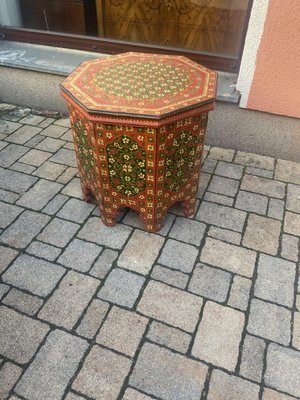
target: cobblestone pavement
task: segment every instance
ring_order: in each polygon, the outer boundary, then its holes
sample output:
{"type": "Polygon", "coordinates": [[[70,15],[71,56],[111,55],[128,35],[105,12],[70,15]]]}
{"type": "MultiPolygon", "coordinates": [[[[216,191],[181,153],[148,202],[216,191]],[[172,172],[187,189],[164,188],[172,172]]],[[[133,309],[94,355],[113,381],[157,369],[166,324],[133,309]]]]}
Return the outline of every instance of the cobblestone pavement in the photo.
{"type": "Polygon", "coordinates": [[[300,208],[300,164],[232,150],[207,147],[198,194],[198,208],[193,218],[185,218],[177,205],[170,209],[161,232],[155,235],[144,232],[135,212],[127,210],[122,214],[116,227],[108,228],[101,223],[95,205],[82,202],[68,120],[30,114],[30,110],[14,109],[2,104],[0,108],[0,244],[0,399],[54,400],[111,399],[136,400],[156,399],[173,400],[291,400],[300,397],[300,299],[299,268],[300,208]]]}

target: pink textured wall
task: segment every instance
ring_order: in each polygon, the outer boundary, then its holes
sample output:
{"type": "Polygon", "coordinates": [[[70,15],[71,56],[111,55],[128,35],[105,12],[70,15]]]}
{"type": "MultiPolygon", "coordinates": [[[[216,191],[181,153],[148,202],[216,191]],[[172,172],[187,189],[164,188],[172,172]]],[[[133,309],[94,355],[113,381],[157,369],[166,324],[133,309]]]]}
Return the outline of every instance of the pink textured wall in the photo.
{"type": "Polygon", "coordinates": [[[276,114],[286,115],[300,118],[300,0],[269,0],[269,4],[263,34],[257,55],[256,66],[248,99],[247,107],[276,114]]]}

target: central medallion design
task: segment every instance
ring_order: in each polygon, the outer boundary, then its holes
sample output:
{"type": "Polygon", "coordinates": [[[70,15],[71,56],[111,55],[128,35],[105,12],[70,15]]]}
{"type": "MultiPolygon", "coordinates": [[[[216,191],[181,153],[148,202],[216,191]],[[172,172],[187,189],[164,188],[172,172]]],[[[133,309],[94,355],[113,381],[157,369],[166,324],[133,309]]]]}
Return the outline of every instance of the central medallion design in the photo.
{"type": "Polygon", "coordinates": [[[95,77],[95,84],[100,90],[108,94],[130,100],[143,100],[160,99],[169,96],[173,96],[181,92],[186,89],[189,83],[189,77],[181,68],[168,64],[152,61],[146,62],[136,61],[113,65],[100,71],[95,77]]]}
{"type": "Polygon", "coordinates": [[[188,180],[191,176],[191,172],[194,167],[197,141],[197,137],[193,135],[190,131],[181,131],[166,150],[166,161],[164,185],[165,189],[175,192],[178,192],[182,186],[186,184],[188,180]]]}
{"type": "Polygon", "coordinates": [[[136,195],[145,190],[146,186],[146,153],[144,149],[138,145],[136,141],[126,135],[123,135],[115,139],[112,143],[107,146],[107,153],[109,176],[111,186],[115,188],[120,193],[128,197],[136,195]]]}

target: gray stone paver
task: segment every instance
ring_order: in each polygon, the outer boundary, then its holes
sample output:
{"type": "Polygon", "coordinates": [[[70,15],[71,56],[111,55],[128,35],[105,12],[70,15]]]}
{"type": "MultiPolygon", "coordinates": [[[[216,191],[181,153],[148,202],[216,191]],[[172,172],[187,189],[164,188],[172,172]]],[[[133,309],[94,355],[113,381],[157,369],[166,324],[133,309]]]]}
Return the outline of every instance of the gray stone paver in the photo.
{"type": "Polygon", "coordinates": [[[181,217],[177,217],[175,222],[172,227],[171,232],[170,230],[169,236],[173,238],[187,243],[192,244],[199,246],[204,235],[206,229],[206,225],[197,221],[196,221],[181,217]]]}
{"type": "Polygon", "coordinates": [[[62,250],[58,248],[38,241],[34,241],[27,247],[26,252],[32,255],[49,260],[49,261],[53,261],[60,255],[61,251],[62,250]]]}
{"type": "Polygon", "coordinates": [[[38,168],[32,165],[26,164],[22,162],[15,162],[14,164],[10,166],[10,169],[16,171],[27,174],[33,174],[33,172],[38,168]]]}
{"type": "Polygon", "coordinates": [[[56,182],[51,182],[47,180],[40,179],[36,184],[17,201],[17,204],[37,211],[42,209],[61,189],[62,185],[56,182]]]}
{"type": "Polygon", "coordinates": [[[79,223],[83,223],[87,218],[93,210],[95,208],[94,204],[88,204],[80,200],[76,199],[71,199],[66,203],[65,203],[58,213],[58,217],[79,223]]]}
{"type": "Polygon", "coordinates": [[[145,392],[167,400],[198,400],[202,392],[207,371],[207,366],[200,362],[195,361],[178,354],[173,353],[166,349],[161,348],[153,344],[147,343],[143,347],[140,353],[129,382],[133,386],[145,392]]]}
{"type": "Polygon", "coordinates": [[[13,287],[3,301],[3,304],[8,305],[25,313],[29,315],[33,315],[41,308],[43,304],[43,300],[40,298],[27,293],[25,293],[20,290],[14,288],[13,287]]]}
{"type": "Polygon", "coordinates": [[[290,311],[283,307],[256,299],[252,299],[247,328],[248,332],[266,339],[285,345],[289,345],[291,334],[291,324],[292,316],[290,311]]]}
{"type": "Polygon", "coordinates": [[[43,135],[46,136],[54,138],[58,138],[64,134],[68,129],[64,127],[59,127],[59,126],[52,124],[54,125],[51,125],[45,129],[43,131],[43,135]]]}
{"type": "Polygon", "coordinates": [[[227,242],[238,245],[240,244],[242,235],[240,233],[225,229],[216,227],[215,226],[211,226],[208,232],[208,236],[227,242]]]}
{"type": "Polygon", "coordinates": [[[186,287],[189,277],[189,275],[160,265],[155,265],[151,273],[151,277],[156,280],[169,284],[169,285],[184,289],[186,287]]]}
{"type": "Polygon", "coordinates": [[[209,202],[202,202],[198,211],[196,218],[200,221],[210,224],[215,225],[219,227],[233,230],[238,232],[242,232],[245,221],[246,215],[244,211],[239,210],[209,202]]]}
{"type": "Polygon", "coordinates": [[[248,175],[246,174],[243,178],[241,186],[241,189],[246,191],[253,192],[272,197],[282,199],[285,195],[285,184],[281,182],[266,178],[262,177],[258,177],[254,175],[248,175]]]}
{"type": "Polygon", "coordinates": [[[96,338],[96,342],[110,348],[129,356],[133,357],[139,345],[148,323],[148,319],[133,312],[116,307],[113,307],[109,313],[96,338]]]}
{"type": "Polygon", "coordinates": [[[57,194],[53,199],[49,201],[42,211],[47,214],[52,215],[56,214],[57,212],[69,198],[66,196],[61,194],[57,194]]]}
{"type": "Polygon", "coordinates": [[[261,168],[269,170],[273,170],[274,168],[274,159],[270,157],[263,156],[251,153],[241,152],[243,151],[238,151],[235,158],[235,163],[243,165],[250,167],[261,168]]]}
{"type": "Polygon", "coordinates": [[[108,227],[103,224],[99,218],[93,217],[88,220],[80,231],[78,237],[82,239],[115,249],[121,249],[130,235],[132,228],[124,225],[117,225],[113,227],[108,227]]]}
{"type": "Polygon", "coordinates": [[[77,165],[77,163],[75,153],[73,150],[65,149],[63,148],[61,149],[51,157],[50,161],[61,164],[67,165],[71,167],[76,167],[77,165]]]}
{"type": "Polygon", "coordinates": [[[14,221],[17,217],[23,210],[23,208],[15,206],[15,205],[8,204],[1,201],[0,202],[0,228],[5,228],[14,221]]]}
{"type": "Polygon", "coordinates": [[[169,239],[165,244],[162,250],[162,252],[158,260],[158,262],[168,267],[188,273],[192,271],[196,258],[198,254],[198,250],[194,247],[188,244],[173,240],[174,239],[169,239]]]}
{"type": "Polygon", "coordinates": [[[268,347],[267,354],[265,380],[266,385],[270,387],[287,393],[298,398],[300,397],[300,383],[299,379],[300,371],[300,352],[272,343],[268,347]]]}
{"type": "Polygon", "coordinates": [[[277,160],[277,163],[275,171],[275,179],[281,180],[285,182],[293,183],[299,185],[300,185],[300,164],[292,161],[282,160],[277,160]]]}
{"type": "Polygon", "coordinates": [[[296,265],[292,262],[261,254],[259,259],[257,280],[256,280],[254,292],[257,297],[277,303],[292,308],[294,301],[294,287],[296,276],[296,265]]]}
{"type": "MultiPolygon", "coordinates": [[[[69,167],[57,178],[57,181],[60,183],[66,184],[71,181],[72,178],[76,175],[78,171],[77,168],[69,167]]],[[[80,200],[82,197],[82,193],[80,197],[79,195],[80,200]]],[[[73,196],[76,197],[78,196],[73,196]]]]}
{"type": "Polygon", "coordinates": [[[288,184],[287,189],[287,195],[286,208],[290,211],[298,213],[300,213],[300,185],[288,184]]]}
{"type": "Polygon", "coordinates": [[[0,284],[0,300],[2,299],[5,294],[9,291],[10,288],[11,287],[5,284],[0,284]]]}
{"type": "Polygon", "coordinates": [[[268,198],[265,196],[259,194],[243,191],[241,190],[238,195],[237,198],[235,206],[236,208],[250,212],[253,212],[264,215],[266,214],[268,202],[268,198]]]}
{"type": "Polygon", "coordinates": [[[42,308],[38,315],[41,319],[61,327],[71,330],[79,319],[95,292],[100,282],[94,278],[73,271],[69,271],[63,279],[58,287],[42,308]]]}
{"type": "Polygon", "coordinates": [[[25,143],[41,132],[42,130],[41,128],[25,125],[23,125],[17,130],[6,138],[7,142],[12,142],[18,144],[23,144],[25,143]]]}
{"type": "Polygon", "coordinates": [[[0,133],[5,134],[10,134],[16,130],[21,127],[21,124],[9,121],[0,120],[0,133]]]}
{"type": "Polygon", "coordinates": [[[144,275],[148,274],[159,253],[160,250],[164,243],[164,238],[160,236],[138,230],[136,230],[131,237],[126,246],[119,257],[117,262],[118,266],[144,275]]]}
{"type": "Polygon", "coordinates": [[[42,322],[30,318],[4,306],[0,306],[0,354],[15,362],[22,364],[28,363],[33,356],[37,349],[49,330],[49,326],[42,322]]]}
{"type": "Polygon", "coordinates": [[[134,273],[120,269],[113,269],[109,274],[106,279],[104,284],[101,288],[97,296],[102,299],[110,302],[116,304],[127,307],[133,307],[133,306],[139,295],[145,280],[146,279],[134,273]]]}
{"type": "Polygon", "coordinates": [[[66,221],[58,218],[54,218],[45,228],[37,238],[39,240],[53,245],[59,247],[63,247],[67,245],[78,230],[80,226],[72,222],[66,221]]]}
{"type": "Polygon", "coordinates": [[[46,161],[45,163],[41,165],[38,169],[34,171],[33,175],[38,176],[38,177],[50,180],[55,180],[63,173],[66,168],[64,165],[46,161]]]}
{"type": "Polygon", "coordinates": [[[236,275],[233,280],[233,281],[230,292],[228,303],[230,306],[238,309],[244,311],[247,309],[249,301],[250,290],[251,288],[252,282],[250,279],[240,276],[236,275]]]}
{"type": "Polygon", "coordinates": [[[242,247],[223,242],[224,241],[216,240],[211,238],[207,238],[204,246],[201,253],[200,260],[201,261],[226,270],[230,272],[234,272],[247,277],[252,277],[254,269],[256,257],[256,252],[246,249],[242,247]]]}
{"type": "Polygon", "coordinates": [[[43,214],[32,211],[27,210],[22,213],[18,219],[14,222],[1,234],[0,238],[0,242],[4,243],[10,246],[18,248],[25,248],[32,240],[44,227],[48,222],[50,217],[43,214]]]}
{"type": "Polygon", "coordinates": [[[20,196],[19,194],[4,190],[0,188],[0,200],[12,204],[16,202],[16,201],[20,196]]]}
{"type": "MultiPolygon", "coordinates": [[[[68,169],[62,174],[60,178],[63,179],[63,176],[65,173],[69,176],[65,177],[66,181],[61,182],[64,183],[68,183],[64,188],[62,191],[62,194],[80,199],[82,199],[82,192],[80,184],[80,179],[78,178],[73,178],[73,177],[77,172],[78,171],[74,168],[70,169],[72,170],[68,169]],[[71,181],[69,180],[72,179],[71,181]]],[[[60,182],[60,179],[57,180],[60,182]]]]}
{"type": "Polygon", "coordinates": [[[218,194],[210,192],[206,192],[204,196],[204,200],[210,202],[219,204],[227,206],[232,206],[234,202],[234,198],[232,197],[228,197],[221,194],[218,194]]]}
{"type": "Polygon", "coordinates": [[[294,313],[293,328],[293,342],[292,340],[293,345],[296,349],[300,350],[300,312],[296,312],[294,313]]]}
{"type": "Polygon", "coordinates": [[[218,366],[225,368],[230,371],[234,371],[237,363],[239,352],[239,347],[244,326],[244,314],[241,312],[225,306],[209,301],[205,305],[202,319],[198,328],[192,350],[192,354],[197,358],[204,360],[218,366]]]}
{"type": "MultiPolygon", "coordinates": [[[[240,179],[242,176],[243,170],[243,166],[233,164],[221,161],[219,161],[215,170],[215,173],[215,174],[230,178],[236,179],[240,179]]],[[[212,169],[211,173],[213,173],[214,172],[212,169]]],[[[211,161],[212,163],[212,160],[208,160],[206,161],[211,161]]]]}
{"type": "Polygon", "coordinates": [[[154,398],[152,397],[150,397],[141,393],[134,389],[130,388],[127,388],[125,392],[123,398],[122,396],[122,400],[150,400],[154,398]]]}
{"type": "Polygon", "coordinates": [[[49,137],[47,137],[41,141],[36,147],[37,149],[50,152],[55,152],[61,148],[65,143],[63,140],[53,138],[49,137]]]}
{"type": "Polygon", "coordinates": [[[280,393],[274,390],[269,388],[265,388],[263,393],[263,397],[262,400],[297,400],[296,398],[282,393],[280,393]]]}
{"type": "Polygon", "coordinates": [[[269,217],[281,220],[283,219],[284,211],[284,202],[283,200],[275,199],[271,198],[269,204],[268,211],[268,215],[269,217]]]}
{"type": "Polygon", "coordinates": [[[217,147],[212,147],[210,150],[208,158],[211,158],[215,160],[220,160],[227,161],[229,162],[233,160],[234,154],[235,153],[234,150],[221,148],[217,147]]]}
{"type": "Polygon", "coordinates": [[[50,153],[39,150],[33,149],[28,152],[22,157],[20,158],[20,162],[38,167],[39,166],[45,162],[51,155],[50,153]]]}
{"type": "Polygon", "coordinates": [[[137,310],[147,316],[169,324],[182,329],[188,332],[193,332],[197,323],[203,302],[201,298],[185,291],[175,288],[173,288],[165,284],[151,280],[148,284],[138,305],[137,310]]]}
{"type": "Polygon", "coordinates": [[[38,400],[120,399],[127,400],[169,399],[246,400],[262,400],[295,400],[300,397],[300,282],[299,275],[300,213],[300,163],[293,162],[229,149],[205,146],[204,162],[197,195],[196,215],[185,218],[180,204],[175,204],[168,213],[161,232],[146,234],[137,212],[126,209],[121,215],[115,228],[103,226],[96,205],[83,202],[68,117],[60,120],[36,116],[28,109],[0,104],[0,315],[0,398],[38,400]]]}
{"type": "Polygon", "coordinates": [[[219,370],[214,370],[211,378],[207,400],[259,400],[259,386],[251,382],[241,378],[231,375],[219,370]]]}
{"type": "Polygon", "coordinates": [[[36,182],[38,178],[22,173],[21,173],[7,169],[4,169],[0,167],[0,185],[1,189],[2,189],[22,194],[23,193],[27,190],[36,182]]]}
{"type": "Polygon", "coordinates": [[[216,268],[212,268],[205,265],[199,264],[195,267],[188,289],[189,291],[198,294],[203,297],[220,302],[224,302],[226,300],[229,287],[231,280],[231,274],[222,270],[216,268]]]}
{"type": "Polygon", "coordinates": [[[234,197],[236,194],[238,190],[239,182],[236,180],[230,178],[222,177],[215,175],[212,179],[208,187],[208,191],[215,193],[222,194],[228,196],[234,197]]]}
{"type": "Polygon", "coordinates": [[[0,255],[1,253],[0,262],[0,273],[1,273],[7,268],[10,263],[18,254],[18,252],[8,247],[3,247],[5,246],[0,245],[0,255]]]}
{"type": "Polygon", "coordinates": [[[12,363],[8,362],[6,362],[2,367],[0,370],[0,398],[3,399],[7,399],[9,394],[9,393],[18,380],[22,372],[22,368],[12,363]]]}
{"type": "Polygon", "coordinates": [[[89,243],[78,239],[74,239],[68,246],[59,258],[58,262],[67,267],[78,271],[85,272],[90,269],[93,262],[97,257],[100,253],[103,247],[98,246],[93,243],[89,243]]]}
{"type": "Polygon", "coordinates": [[[124,381],[129,371],[131,364],[130,360],[109,350],[94,345],[93,347],[85,360],[83,366],[73,384],[72,387],[77,391],[96,400],[113,400],[117,399],[124,381]]]}
{"type": "Polygon", "coordinates": [[[78,334],[86,338],[91,339],[95,336],[107,313],[109,308],[109,303],[103,301],[99,299],[95,299],[89,306],[80,324],[76,330],[78,334]]]}
{"type": "Polygon", "coordinates": [[[241,362],[240,369],[240,375],[246,378],[259,382],[261,382],[264,363],[264,353],[266,346],[264,340],[250,335],[246,335],[243,345],[241,362]]]}
{"type": "Polygon", "coordinates": [[[118,252],[114,250],[109,249],[105,249],[101,254],[89,272],[89,274],[95,277],[102,279],[105,277],[110,270],[114,262],[118,256],[118,252]]]}
{"type": "Polygon", "coordinates": [[[284,227],[284,231],[292,235],[300,236],[300,214],[298,214],[287,211],[285,214],[284,227]]]}
{"type": "Polygon", "coordinates": [[[39,351],[36,357],[18,383],[15,390],[18,395],[34,400],[49,399],[61,399],[66,387],[76,371],[79,363],[88,347],[88,343],[84,340],[62,331],[56,330],[50,333],[45,343],[39,351]]]}
{"type": "Polygon", "coordinates": [[[185,353],[188,349],[189,345],[191,341],[191,336],[188,334],[178,329],[171,327],[159,322],[153,321],[148,332],[147,336],[150,340],[154,342],[172,349],[181,353],[185,353]]]}
{"type": "Polygon", "coordinates": [[[47,296],[54,288],[65,272],[65,269],[58,265],[25,254],[21,254],[5,272],[2,276],[2,280],[7,284],[11,284],[21,289],[27,290],[39,296],[47,296]]]}
{"type": "Polygon", "coordinates": [[[10,166],[28,151],[28,148],[19,145],[13,144],[11,144],[7,146],[0,152],[0,166],[3,167],[8,167],[10,166]]]}
{"type": "Polygon", "coordinates": [[[265,217],[254,215],[256,214],[250,214],[248,222],[242,243],[243,245],[252,249],[267,253],[272,255],[276,255],[278,250],[279,242],[279,238],[281,229],[281,225],[280,221],[265,217]]]}

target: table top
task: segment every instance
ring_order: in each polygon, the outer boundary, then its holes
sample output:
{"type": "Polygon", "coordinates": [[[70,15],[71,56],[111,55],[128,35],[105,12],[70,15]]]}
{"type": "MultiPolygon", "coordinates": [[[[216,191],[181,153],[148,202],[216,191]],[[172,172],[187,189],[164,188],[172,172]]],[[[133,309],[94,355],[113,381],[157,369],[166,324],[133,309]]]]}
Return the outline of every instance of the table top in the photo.
{"type": "Polygon", "coordinates": [[[216,72],[196,63],[185,57],[181,56],[158,55],[139,53],[125,53],[117,55],[84,62],[60,84],[62,91],[68,95],[90,113],[100,113],[148,118],[160,118],[186,110],[195,108],[203,104],[213,102],[216,96],[216,84],[217,76],[216,72]]]}

